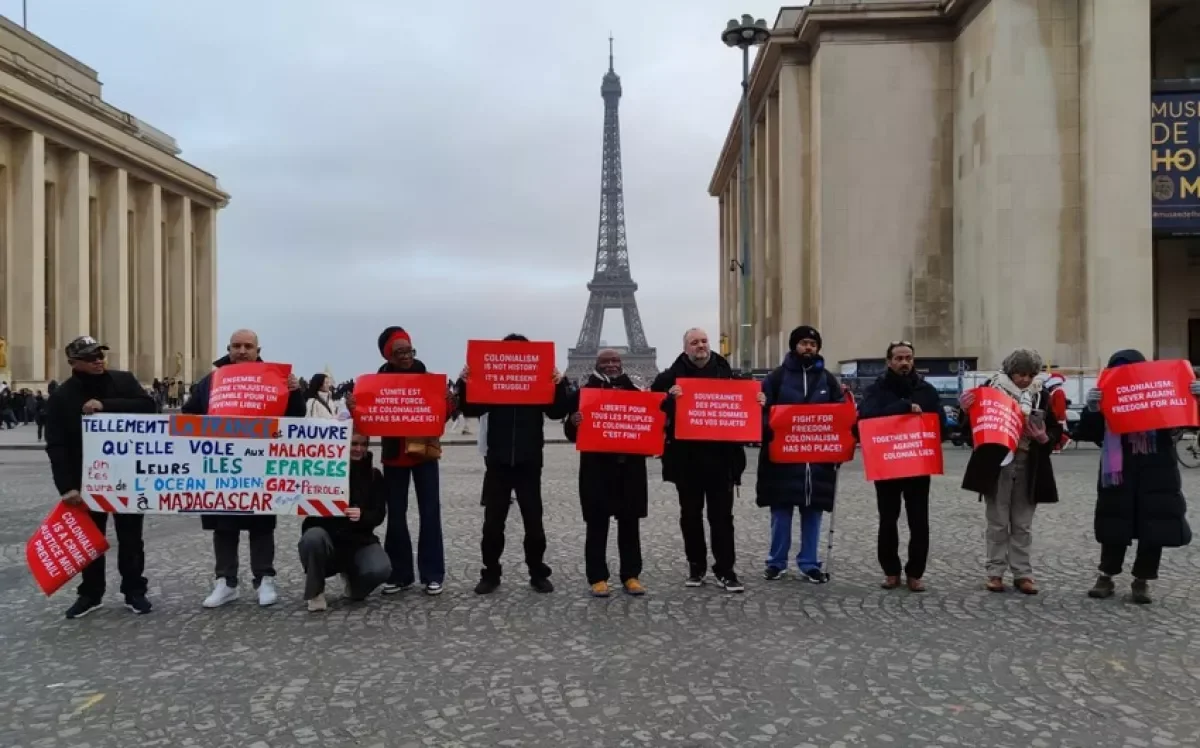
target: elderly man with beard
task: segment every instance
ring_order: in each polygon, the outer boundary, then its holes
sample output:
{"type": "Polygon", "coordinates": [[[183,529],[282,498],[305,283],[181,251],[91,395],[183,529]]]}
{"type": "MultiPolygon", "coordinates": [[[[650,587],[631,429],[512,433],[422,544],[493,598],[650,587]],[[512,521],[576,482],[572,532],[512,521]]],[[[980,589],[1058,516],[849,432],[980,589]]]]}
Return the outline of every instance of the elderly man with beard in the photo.
{"type": "MultiPolygon", "coordinates": [[[[684,586],[699,587],[705,583],[708,552],[705,542],[704,513],[707,508],[714,562],[712,570],[719,584],[728,592],[741,593],[745,589],[734,570],[736,560],[733,517],[734,486],[739,485],[746,466],[744,447],[741,443],[708,441],[683,441],[674,438],[675,400],[683,394],[689,379],[733,379],[733,372],[727,360],[710,349],[707,333],[699,328],[691,328],[683,336],[684,350],[670,367],[655,378],[650,390],[669,394],[662,407],[668,416],[667,441],[662,461],[663,479],[676,485],[681,511],[680,524],[690,570],[684,586]]],[[[765,395],[759,393],[759,405],[765,403],[765,395]]]]}
{"type": "MultiPolygon", "coordinates": [[[[269,606],[278,601],[278,594],[275,583],[274,554],[274,533],[277,517],[270,515],[243,515],[205,514],[201,516],[203,529],[212,531],[216,581],[212,593],[201,603],[207,608],[219,607],[238,599],[238,552],[241,532],[246,531],[249,535],[251,570],[260,606],[269,606]]],[[[258,336],[253,330],[242,329],[232,333],[226,355],[212,363],[215,368],[233,364],[262,362],[258,336]]],[[[192,394],[182,408],[184,414],[208,415],[213,371],[194,385],[192,394]]],[[[305,394],[295,374],[290,374],[288,380],[289,397],[284,417],[304,418],[306,409],[305,394]]]]}
{"type": "MultiPolygon", "coordinates": [[[[901,563],[898,555],[899,537],[897,525],[902,504],[906,512],[910,534],[907,564],[904,569],[908,589],[913,592],[924,592],[926,588],[922,578],[926,568],[929,546],[929,506],[930,476],[876,481],[875,486],[880,521],[877,548],[878,559],[885,575],[883,589],[894,589],[900,586],[901,563]]],[[[859,409],[859,420],[908,414],[935,413],[944,420],[944,413],[937,390],[915,370],[914,348],[909,341],[895,341],[888,346],[886,354],[887,371],[868,387],[859,409]]]]}
{"type": "MultiPolygon", "coordinates": [[[[640,455],[585,452],[579,455],[579,491],[583,518],[586,525],[585,556],[586,573],[593,597],[606,597],[610,594],[609,581],[610,573],[606,556],[610,518],[616,518],[621,581],[625,593],[640,597],[646,590],[639,580],[642,568],[639,521],[648,515],[648,495],[646,458],[640,455]]],[[[620,354],[614,349],[603,349],[598,354],[595,370],[581,388],[610,389],[640,391],[624,372],[620,354]]],[[[572,395],[571,413],[564,425],[565,436],[574,443],[582,420],[578,392],[572,395]]]]}
{"type": "MultiPolygon", "coordinates": [[[[384,546],[391,562],[392,575],[381,591],[387,596],[411,588],[418,575],[427,595],[438,595],[442,593],[445,574],[444,545],[440,503],[440,470],[441,444],[439,438],[412,438],[384,437],[381,446],[381,459],[388,498],[388,521],[384,546]],[[412,543],[407,523],[410,479],[415,491],[419,521],[416,572],[414,576],[412,543]]],[[[377,372],[383,374],[402,375],[425,374],[427,370],[423,362],[416,358],[410,334],[401,327],[391,325],[378,336],[378,349],[386,361],[377,372]]],[[[442,420],[447,420],[453,408],[449,397],[442,420]]],[[[347,407],[353,412],[356,404],[352,394],[346,397],[347,407]]]]}
{"type": "MultiPolygon", "coordinates": [[[[987,590],[1004,592],[1004,571],[1011,570],[1015,587],[1026,595],[1038,594],[1031,563],[1033,518],[1037,504],[1057,503],[1058,495],[1051,456],[1061,437],[1062,426],[1051,411],[1051,394],[1038,376],[1042,368],[1042,358],[1035,350],[1016,349],[1002,363],[1001,370],[985,386],[998,390],[1017,402],[1025,418],[1025,428],[1014,453],[1002,445],[983,444],[975,446],[965,471],[962,488],[979,494],[986,503],[987,590]]],[[[959,399],[964,411],[969,411],[976,399],[975,390],[968,390],[959,399]]]]}

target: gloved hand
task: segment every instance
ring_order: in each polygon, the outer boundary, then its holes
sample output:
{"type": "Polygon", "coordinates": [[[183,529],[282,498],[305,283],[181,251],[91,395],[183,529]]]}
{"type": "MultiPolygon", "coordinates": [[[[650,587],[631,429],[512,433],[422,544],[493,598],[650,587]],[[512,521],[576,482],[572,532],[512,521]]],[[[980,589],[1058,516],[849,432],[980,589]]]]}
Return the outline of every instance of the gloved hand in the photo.
{"type": "Polygon", "coordinates": [[[1191,382],[1190,387],[1190,393],[1195,397],[1200,398],[1200,379],[1196,379],[1191,382]]]}
{"type": "Polygon", "coordinates": [[[1086,397],[1086,406],[1088,410],[1094,412],[1099,410],[1102,392],[1097,388],[1092,388],[1088,390],[1086,397]]]}

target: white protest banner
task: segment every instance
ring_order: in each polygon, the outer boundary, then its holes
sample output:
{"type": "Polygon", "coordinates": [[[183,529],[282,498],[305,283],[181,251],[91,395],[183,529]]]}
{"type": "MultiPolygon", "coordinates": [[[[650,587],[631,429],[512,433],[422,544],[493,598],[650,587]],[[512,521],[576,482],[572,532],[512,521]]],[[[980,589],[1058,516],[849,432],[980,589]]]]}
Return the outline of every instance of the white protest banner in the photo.
{"type": "Polygon", "coordinates": [[[230,417],[226,416],[103,414],[83,417],[83,485],[80,493],[91,510],[112,513],[217,514],[270,514],[300,516],[343,516],[348,503],[350,424],[322,419],[230,417]]]}

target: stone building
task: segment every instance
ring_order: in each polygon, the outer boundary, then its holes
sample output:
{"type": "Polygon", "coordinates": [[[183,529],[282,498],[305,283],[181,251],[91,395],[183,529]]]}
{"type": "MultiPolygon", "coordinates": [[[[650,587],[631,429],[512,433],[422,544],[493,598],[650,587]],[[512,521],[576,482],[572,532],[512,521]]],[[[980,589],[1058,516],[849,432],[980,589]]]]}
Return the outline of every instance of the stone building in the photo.
{"type": "Polygon", "coordinates": [[[780,9],[768,42],[758,50],[749,87],[753,120],[749,216],[739,215],[740,111],[735,117],[708,190],[720,205],[720,322],[723,341],[740,362],[738,334],[748,330],[754,367],[774,366],[786,350],[789,329],[803,322],[821,328],[829,361],[882,356],[889,340],[912,340],[919,355],[978,357],[981,368],[994,368],[1013,346],[1034,346],[1057,366],[1087,369],[1099,368],[1116,348],[1135,347],[1164,358],[1200,358],[1200,118],[1200,70],[1200,1],[1176,0],[814,0],[810,7],[780,9]],[[749,327],[740,318],[739,226],[749,220],[752,231],[749,327]],[[1188,92],[1173,100],[1174,112],[1152,115],[1152,99],[1163,90],[1188,92]]]}
{"type": "Polygon", "coordinates": [[[174,139],[104,101],[96,72],[4,18],[0,18],[0,293],[0,338],[4,339],[0,378],[18,386],[37,386],[69,375],[62,348],[78,335],[90,334],[108,345],[113,367],[132,370],[145,382],[167,375],[191,381],[209,370],[216,345],[216,212],[229,201],[213,176],[180,159],[174,139]]]}

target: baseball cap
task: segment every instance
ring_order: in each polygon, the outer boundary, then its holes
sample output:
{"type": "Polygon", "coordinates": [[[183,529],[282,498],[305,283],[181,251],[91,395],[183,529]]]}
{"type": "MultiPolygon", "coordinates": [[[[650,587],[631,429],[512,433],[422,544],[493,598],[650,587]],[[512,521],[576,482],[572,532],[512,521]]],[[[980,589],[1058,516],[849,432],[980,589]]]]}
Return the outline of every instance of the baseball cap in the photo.
{"type": "Polygon", "coordinates": [[[108,346],[103,345],[93,338],[89,336],[82,336],[75,339],[66,346],[65,350],[67,358],[72,359],[76,359],[93,355],[101,351],[105,351],[109,350],[108,346]]]}

